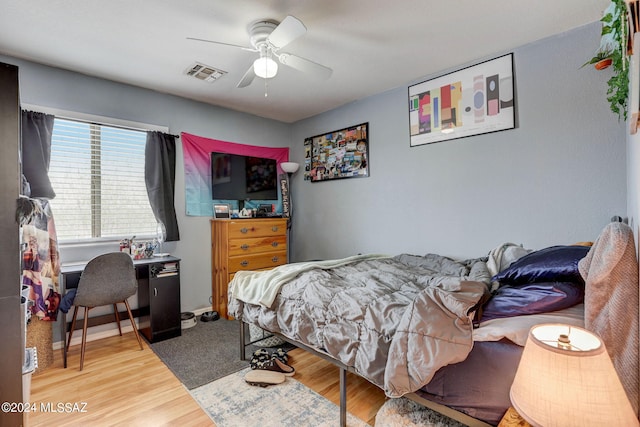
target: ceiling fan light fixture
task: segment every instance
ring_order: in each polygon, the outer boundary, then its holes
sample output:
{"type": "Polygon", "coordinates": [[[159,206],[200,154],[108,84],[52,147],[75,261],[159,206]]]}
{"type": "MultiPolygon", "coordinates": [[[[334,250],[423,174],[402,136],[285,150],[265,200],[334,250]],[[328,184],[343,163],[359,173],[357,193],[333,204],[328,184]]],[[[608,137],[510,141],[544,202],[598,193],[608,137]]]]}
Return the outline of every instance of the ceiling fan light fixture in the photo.
{"type": "Polygon", "coordinates": [[[266,79],[273,78],[277,73],[278,69],[278,65],[272,58],[264,56],[259,58],[254,61],[253,65],[254,73],[259,77],[266,79]]]}

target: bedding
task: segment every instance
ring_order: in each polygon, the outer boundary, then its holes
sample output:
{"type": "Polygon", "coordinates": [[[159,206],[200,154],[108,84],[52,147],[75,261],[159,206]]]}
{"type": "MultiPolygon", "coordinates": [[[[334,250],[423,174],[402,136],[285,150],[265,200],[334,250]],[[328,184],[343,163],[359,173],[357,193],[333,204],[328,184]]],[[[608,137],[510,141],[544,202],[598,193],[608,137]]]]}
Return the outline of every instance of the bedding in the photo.
{"type": "Polygon", "coordinates": [[[623,223],[614,222],[607,225],[598,237],[588,255],[579,262],[579,269],[585,280],[586,295],[585,300],[585,327],[599,335],[603,340],[614,365],[636,414],[640,406],[639,385],[639,353],[638,342],[640,338],[640,328],[638,314],[639,284],[637,255],[633,232],[630,226],[623,223]]]}
{"type": "Polygon", "coordinates": [[[483,305],[481,321],[492,319],[551,312],[571,307],[582,302],[584,298],[584,287],[570,282],[541,282],[515,286],[502,286],[496,290],[489,301],[483,305]]]}
{"type": "Polygon", "coordinates": [[[506,410],[510,405],[509,390],[514,378],[524,348],[505,339],[496,342],[477,342],[469,355],[464,361],[441,368],[436,374],[430,383],[416,392],[417,395],[430,401],[445,405],[478,419],[494,425],[499,423],[506,410]]]}
{"type": "MultiPolygon", "coordinates": [[[[383,389],[388,396],[397,397],[415,391],[430,381],[435,372],[443,366],[465,360],[472,347],[472,320],[475,308],[488,294],[490,276],[484,259],[456,261],[444,256],[429,254],[422,257],[404,254],[393,257],[375,257],[371,259],[360,259],[329,269],[302,269],[299,274],[279,287],[272,308],[262,304],[250,304],[237,299],[238,282],[244,278],[234,279],[229,285],[229,313],[233,316],[272,332],[276,332],[327,354],[354,369],[356,373],[383,389]]],[[[272,270],[254,273],[253,284],[273,283],[273,278],[281,276],[291,269],[291,264],[285,269],[278,267],[272,270]]]]}
{"type": "Polygon", "coordinates": [[[283,266],[267,272],[249,272],[236,275],[229,288],[229,314],[245,322],[279,334],[333,359],[383,389],[389,398],[409,394],[430,396],[433,400],[493,424],[509,406],[508,390],[529,330],[535,324],[550,322],[584,326],[584,314],[589,301],[585,296],[585,282],[577,264],[592,260],[587,255],[593,249],[585,246],[554,246],[534,252],[507,242],[490,252],[488,257],[459,261],[437,254],[359,257],[329,261],[325,265],[283,266]],[[264,295],[258,290],[265,283],[270,289],[264,295]],[[252,294],[245,302],[242,294],[252,294]]]}
{"type": "Polygon", "coordinates": [[[235,273],[234,279],[229,286],[229,294],[234,294],[234,297],[247,303],[259,304],[269,308],[272,305],[281,286],[301,273],[313,269],[327,269],[340,267],[358,261],[371,259],[384,258],[389,257],[386,255],[369,254],[349,257],[342,259],[322,261],[313,261],[289,264],[283,265],[278,268],[271,270],[266,274],[256,274],[252,271],[239,271],[235,273]]]}
{"type": "Polygon", "coordinates": [[[562,281],[584,284],[584,281],[578,269],[578,262],[587,255],[590,248],[586,246],[576,245],[569,246],[554,246],[535,251],[523,256],[514,262],[508,267],[500,272],[491,279],[502,284],[525,284],[537,282],[562,281]]]}
{"type": "Polygon", "coordinates": [[[473,342],[496,341],[506,339],[522,347],[525,345],[530,328],[536,325],[546,323],[560,323],[575,326],[584,327],[584,304],[581,303],[565,309],[546,313],[499,318],[484,320],[480,323],[479,327],[474,329],[473,334],[473,342]]]}
{"type": "Polygon", "coordinates": [[[501,318],[484,321],[473,332],[474,347],[464,361],[446,366],[438,370],[430,382],[419,390],[415,394],[430,401],[445,405],[465,414],[496,426],[511,403],[509,396],[510,385],[513,381],[530,328],[534,325],[542,323],[560,323],[584,327],[584,304],[578,304],[565,309],[547,313],[501,318]]]}

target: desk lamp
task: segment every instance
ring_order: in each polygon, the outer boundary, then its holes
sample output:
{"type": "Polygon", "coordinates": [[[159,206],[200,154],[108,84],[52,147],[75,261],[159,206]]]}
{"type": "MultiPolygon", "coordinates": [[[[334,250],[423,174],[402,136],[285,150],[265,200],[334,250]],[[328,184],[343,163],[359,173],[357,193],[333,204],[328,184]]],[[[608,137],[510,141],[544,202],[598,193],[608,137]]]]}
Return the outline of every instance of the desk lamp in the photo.
{"type": "Polygon", "coordinates": [[[564,427],[607,426],[639,426],[638,421],[604,345],[598,336],[582,328],[559,324],[541,324],[533,327],[530,331],[510,393],[511,402],[520,416],[534,426],[560,426],[564,427]]]}

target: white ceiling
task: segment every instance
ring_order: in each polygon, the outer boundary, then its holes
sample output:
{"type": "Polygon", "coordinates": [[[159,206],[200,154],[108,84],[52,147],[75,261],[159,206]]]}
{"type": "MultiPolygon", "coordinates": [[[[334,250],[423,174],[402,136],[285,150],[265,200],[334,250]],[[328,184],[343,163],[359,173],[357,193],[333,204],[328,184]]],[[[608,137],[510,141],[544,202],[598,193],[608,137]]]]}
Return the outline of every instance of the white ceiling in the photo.
{"type": "Polygon", "coordinates": [[[206,0],[0,0],[0,53],[107,79],[139,86],[285,122],[294,122],[371,95],[406,85],[424,76],[511,50],[519,46],[599,20],[609,0],[487,0],[206,0]],[[281,65],[277,77],[269,79],[266,98],[264,80],[258,78],[247,88],[235,88],[257,54],[232,47],[187,40],[189,36],[249,47],[247,28],[252,22],[262,19],[282,20],[292,14],[305,24],[308,32],[282,50],[333,68],[333,75],[326,81],[317,81],[298,71],[281,65]],[[187,77],[185,71],[196,61],[229,72],[213,84],[187,77]]]}

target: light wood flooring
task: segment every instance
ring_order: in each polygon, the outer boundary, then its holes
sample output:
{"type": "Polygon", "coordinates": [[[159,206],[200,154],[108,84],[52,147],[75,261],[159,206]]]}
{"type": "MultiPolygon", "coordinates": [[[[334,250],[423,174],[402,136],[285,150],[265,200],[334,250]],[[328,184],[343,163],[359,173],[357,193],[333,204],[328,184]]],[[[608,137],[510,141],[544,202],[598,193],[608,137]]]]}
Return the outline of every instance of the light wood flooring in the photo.
{"type": "MultiPolygon", "coordinates": [[[[133,333],[117,336],[87,343],[84,366],[84,370],[79,372],[80,346],[71,346],[68,357],[68,369],[63,368],[61,350],[55,352],[53,365],[32,376],[30,400],[39,410],[28,415],[28,426],[177,426],[214,426],[212,422],[179,381],[144,342],[144,350],[140,351],[133,333]],[[68,404],[61,413],[41,412],[42,404],[57,408],[59,403],[68,404]]],[[[289,351],[290,364],[296,368],[295,379],[339,405],[339,369],[330,363],[299,349],[289,351]]],[[[347,376],[347,407],[349,412],[372,425],[379,407],[384,403],[385,397],[383,391],[349,372],[347,376]]]]}

